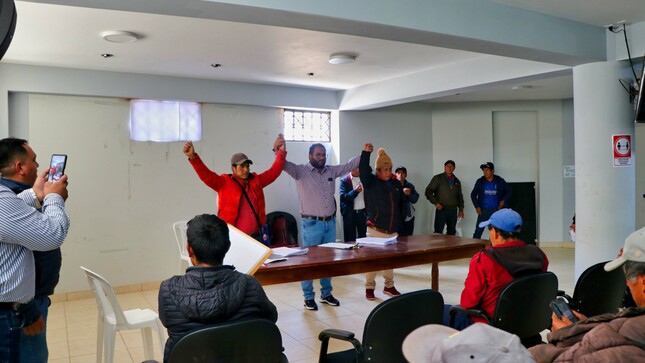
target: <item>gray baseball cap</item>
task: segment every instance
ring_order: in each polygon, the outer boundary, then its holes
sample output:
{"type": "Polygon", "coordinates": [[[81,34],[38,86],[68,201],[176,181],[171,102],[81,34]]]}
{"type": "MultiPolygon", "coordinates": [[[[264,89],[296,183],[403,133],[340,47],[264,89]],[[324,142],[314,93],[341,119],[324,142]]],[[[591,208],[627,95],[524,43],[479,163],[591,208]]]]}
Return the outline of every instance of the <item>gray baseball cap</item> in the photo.
{"type": "Polygon", "coordinates": [[[231,165],[240,165],[248,161],[250,165],[254,163],[250,160],[248,158],[244,153],[237,153],[233,155],[231,159],[231,165]]]}

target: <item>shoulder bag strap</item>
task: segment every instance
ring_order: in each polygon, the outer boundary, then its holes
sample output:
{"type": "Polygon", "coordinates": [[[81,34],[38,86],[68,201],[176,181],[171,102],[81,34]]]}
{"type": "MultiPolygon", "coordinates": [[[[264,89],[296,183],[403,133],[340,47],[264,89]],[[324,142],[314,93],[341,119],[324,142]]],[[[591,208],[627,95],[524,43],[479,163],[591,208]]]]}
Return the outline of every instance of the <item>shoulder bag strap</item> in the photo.
{"type": "Polygon", "coordinates": [[[260,229],[262,228],[262,224],[260,220],[259,216],[252,204],[245,190],[243,185],[233,176],[229,174],[229,175],[233,181],[237,183],[241,188],[242,192],[245,197],[255,216],[258,223],[258,225],[260,229]]]}

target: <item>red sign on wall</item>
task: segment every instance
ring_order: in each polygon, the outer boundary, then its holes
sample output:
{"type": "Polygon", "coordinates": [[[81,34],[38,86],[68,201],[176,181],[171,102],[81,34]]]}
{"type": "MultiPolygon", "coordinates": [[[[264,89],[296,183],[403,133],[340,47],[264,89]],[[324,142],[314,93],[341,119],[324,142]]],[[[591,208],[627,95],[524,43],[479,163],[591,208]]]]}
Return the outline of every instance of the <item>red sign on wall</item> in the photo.
{"type": "Polygon", "coordinates": [[[616,167],[631,166],[632,146],[631,135],[612,135],[613,153],[613,166],[616,167]]]}

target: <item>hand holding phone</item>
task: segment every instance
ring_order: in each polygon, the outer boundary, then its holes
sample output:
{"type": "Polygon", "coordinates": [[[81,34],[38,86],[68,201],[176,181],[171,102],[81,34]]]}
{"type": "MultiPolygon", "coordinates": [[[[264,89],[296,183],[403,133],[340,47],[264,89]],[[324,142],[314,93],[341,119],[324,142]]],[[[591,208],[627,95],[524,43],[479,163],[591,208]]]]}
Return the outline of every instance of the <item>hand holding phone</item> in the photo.
{"type": "Polygon", "coordinates": [[[49,168],[48,178],[47,178],[49,182],[54,182],[59,180],[64,174],[65,169],[67,160],[67,155],[63,154],[53,154],[51,160],[49,168]]]}
{"type": "Polygon", "coordinates": [[[576,316],[575,316],[567,303],[563,299],[557,298],[551,302],[550,305],[551,310],[555,313],[558,318],[562,320],[563,316],[565,317],[573,323],[576,323],[578,320],[576,316]]]}

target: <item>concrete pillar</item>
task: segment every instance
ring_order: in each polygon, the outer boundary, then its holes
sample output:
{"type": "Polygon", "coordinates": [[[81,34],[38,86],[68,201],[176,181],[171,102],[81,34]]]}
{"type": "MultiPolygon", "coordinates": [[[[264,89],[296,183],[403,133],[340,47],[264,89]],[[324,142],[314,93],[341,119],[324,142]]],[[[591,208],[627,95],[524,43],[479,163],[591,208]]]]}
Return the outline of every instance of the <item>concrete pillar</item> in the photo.
{"type": "Polygon", "coordinates": [[[629,70],[624,62],[601,62],[578,66],[573,68],[575,157],[576,177],[575,183],[576,211],[575,275],[576,279],[586,268],[595,263],[615,258],[626,237],[635,230],[635,179],[634,154],[632,150],[632,165],[627,167],[613,167],[612,134],[629,134],[634,139],[634,115],[633,106],[629,101],[629,96],[619,83],[619,79],[627,79],[631,80],[629,70]]]}

